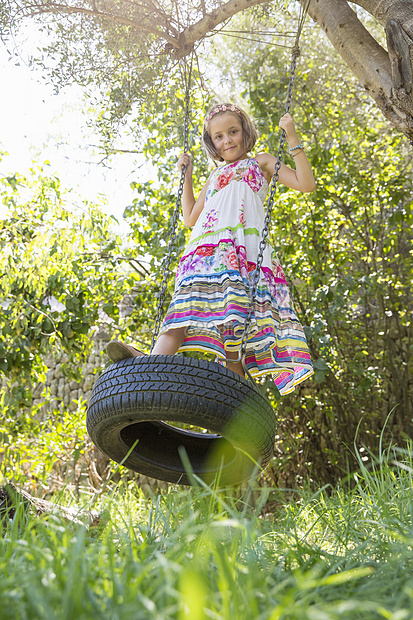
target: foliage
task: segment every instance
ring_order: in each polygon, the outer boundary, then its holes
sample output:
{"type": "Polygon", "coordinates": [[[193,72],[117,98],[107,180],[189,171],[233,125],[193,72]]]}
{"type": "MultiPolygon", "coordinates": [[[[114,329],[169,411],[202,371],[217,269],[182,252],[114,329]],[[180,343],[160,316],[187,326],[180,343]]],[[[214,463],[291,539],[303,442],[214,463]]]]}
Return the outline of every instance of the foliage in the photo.
{"type": "MultiPolygon", "coordinates": [[[[411,553],[413,501],[412,481],[413,465],[412,452],[388,449],[367,467],[363,460],[353,490],[343,485],[334,491],[324,487],[314,494],[305,489],[294,492],[294,501],[286,502],[285,491],[274,488],[257,494],[249,487],[240,501],[230,494],[203,487],[186,490],[175,488],[168,493],[146,501],[134,484],[118,489],[98,500],[101,508],[108,512],[108,522],[99,532],[65,524],[56,516],[22,522],[18,514],[7,524],[0,542],[1,598],[3,602],[2,618],[64,619],[109,618],[197,619],[212,618],[217,620],[253,618],[257,620],[403,620],[410,618],[413,610],[411,553]],[[275,514],[268,514],[268,491],[277,505],[275,514]]],[[[96,508],[96,500],[85,499],[84,506],[96,508]]],[[[70,498],[62,496],[59,501],[66,503],[70,498]]]]}
{"type": "Polygon", "coordinates": [[[76,209],[62,190],[58,179],[38,168],[31,170],[27,177],[15,173],[0,180],[2,201],[7,210],[6,215],[0,222],[0,271],[2,278],[0,328],[0,369],[7,380],[7,387],[2,400],[4,411],[12,412],[30,404],[32,384],[44,381],[46,368],[43,360],[46,354],[64,352],[68,361],[61,366],[62,374],[67,377],[80,378],[79,362],[85,359],[91,347],[91,334],[101,323],[113,328],[119,323],[119,305],[125,294],[138,285],[143,276],[131,269],[133,254],[126,255],[122,250],[120,238],[111,231],[111,219],[103,214],[97,206],[87,203],[76,209]]]}
{"type": "MultiPolygon", "coordinates": [[[[99,111],[97,123],[104,138],[103,143],[108,150],[122,127],[136,119],[145,122],[145,107],[153,102],[167,98],[173,103],[176,78],[181,60],[194,52],[209,75],[216,70],[208,54],[210,40],[223,33],[236,39],[237,44],[231,51],[235,59],[247,49],[252,57],[261,37],[270,48],[275,45],[292,46],[295,32],[286,28],[288,17],[309,4],[303,0],[283,0],[273,4],[267,0],[248,0],[230,1],[204,0],[200,3],[174,0],[160,0],[155,5],[147,0],[119,0],[110,3],[85,0],[17,0],[4,0],[0,8],[0,38],[7,46],[11,58],[18,62],[25,49],[27,34],[35,32],[37,49],[25,61],[41,70],[42,74],[57,90],[74,82],[83,86],[99,111]]],[[[378,10],[374,3],[370,6],[363,2],[352,11],[345,0],[342,7],[351,27],[363,44],[355,46],[353,37],[335,21],[336,12],[334,2],[327,0],[318,7],[310,6],[310,13],[317,24],[317,30],[324,29],[337,49],[343,50],[343,56],[375,99],[385,116],[410,138],[409,121],[412,113],[409,92],[410,59],[408,54],[411,26],[399,2],[386,0],[386,9],[378,10]],[[398,62],[396,50],[389,49],[389,57],[382,44],[384,35],[383,26],[388,19],[398,23],[399,54],[404,55],[402,63],[398,62]],[[362,48],[372,61],[364,66],[363,54],[358,48],[362,48]],[[389,67],[391,63],[395,69],[393,83],[389,67]],[[327,26],[325,16],[333,20],[327,26]]]]}
{"type": "MultiPolygon", "coordinates": [[[[137,181],[132,183],[137,195],[125,210],[124,215],[132,230],[130,241],[137,246],[149,261],[150,275],[147,280],[145,301],[153,300],[153,292],[159,290],[163,277],[171,240],[181,175],[176,166],[177,156],[184,148],[185,96],[185,85],[182,81],[176,86],[173,103],[170,98],[152,105],[143,126],[143,152],[148,163],[154,167],[156,178],[143,183],[137,181]]],[[[188,141],[194,167],[193,181],[195,194],[200,192],[209,175],[208,167],[200,144],[201,122],[206,104],[203,100],[204,93],[198,91],[197,86],[198,72],[194,67],[189,116],[188,141]]],[[[185,229],[182,223],[180,204],[178,204],[176,234],[171,245],[172,249],[168,293],[170,299],[174,285],[174,274],[180,256],[190,233],[189,229],[185,229]]]]}
{"type": "MultiPolygon", "coordinates": [[[[310,24],[303,38],[302,55],[297,75],[293,113],[300,133],[308,138],[307,149],[318,183],[315,195],[304,198],[280,187],[272,223],[271,242],[277,249],[293,288],[294,299],[308,336],[316,371],[314,380],[279,402],[271,380],[263,386],[274,399],[279,425],[274,466],[269,475],[290,486],[310,475],[319,482],[337,481],[346,469],[347,454],[342,444],[350,445],[359,427],[359,442],[374,450],[389,412],[393,411],[386,428],[400,444],[412,431],[411,273],[412,161],[400,136],[388,128],[338,57],[326,62],[324,43],[310,24]]],[[[125,213],[132,226],[132,239],[144,261],[134,262],[135,273],[129,267],[137,253],[121,247],[120,240],[110,233],[109,221],[92,205],[86,214],[68,212],[57,180],[37,171],[28,179],[12,174],[1,182],[3,201],[9,208],[9,217],[1,223],[0,235],[3,313],[0,319],[0,366],[8,378],[8,390],[3,392],[3,408],[11,425],[11,408],[30,403],[30,383],[44,379],[43,355],[60,346],[75,364],[88,352],[90,328],[109,316],[112,328],[148,343],[167,245],[179,174],[174,164],[182,141],[184,91],[181,73],[177,67],[168,75],[160,97],[141,98],[130,130],[134,132],[149,162],[157,166],[158,178],[149,183],[134,182],[137,196],[125,213]],[[123,293],[132,291],[133,313],[125,318],[118,312],[123,293]]],[[[278,151],[278,120],[281,115],[288,81],[289,52],[255,41],[253,54],[245,56],[245,46],[218,38],[208,49],[227,82],[219,93],[227,99],[231,84],[234,96],[252,110],[261,132],[261,150],[278,151]]],[[[208,166],[199,146],[200,121],[209,98],[195,86],[191,104],[191,147],[195,167],[194,184],[196,193],[208,177],[208,166]]],[[[124,118],[123,99],[126,81],[109,102],[102,102],[101,124],[109,142],[113,135],[112,118],[124,118]]],[[[188,233],[179,227],[170,270],[174,270],[188,233]]],[[[241,30],[254,31],[265,14],[240,17],[241,30]]],[[[292,30],[292,22],[283,14],[283,28],[292,30]]],[[[67,374],[73,373],[73,364],[61,368],[67,374]]],[[[117,58],[120,73],[128,65],[117,58]]],[[[129,77],[136,87],[139,81],[129,77]]]]}
{"type": "MultiPolygon", "coordinates": [[[[342,444],[351,445],[359,426],[359,442],[376,450],[380,433],[393,409],[386,431],[401,443],[412,433],[412,324],[409,310],[412,306],[412,160],[402,136],[387,126],[339,59],[327,65],[322,42],[317,44],[315,32],[310,29],[305,35],[295,88],[294,116],[300,133],[307,137],[307,152],[315,173],[317,188],[313,195],[300,198],[284,188],[279,189],[274,212],[271,242],[277,248],[293,287],[293,295],[309,339],[315,370],[315,382],[304,384],[301,390],[285,399],[279,407],[281,419],[278,466],[289,479],[303,467],[316,479],[328,481],[347,466],[342,444]],[[299,468],[292,463],[301,454],[299,468]],[[287,466],[286,455],[292,455],[287,466]]],[[[287,76],[278,79],[280,68],[289,66],[287,55],[262,48],[252,63],[244,64],[240,72],[261,130],[264,148],[276,152],[278,145],[277,125],[286,91],[287,76]]]]}
{"type": "Polygon", "coordinates": [[[29,493],[41,497],[55,493],[63,488],[79,497],[80,489],[90,488],[87,483],[91,470],[91,460],[93,456],[93,445],[87,435],[85,425],[85,402],[77,402],[76,408],[69,411],[65,408],[55,409],[51,407],[49,399],[45,397],[46,402],[39,406],[30,408],[30,416],[16,418],[15,414],[3,405],[0,426],[0,439],[2,470],[2,478],[25,488],[29,493]]]}
{"type": "MultiPolygon", "coordinates": [[[[273,382],[268,380],[263,387],[274,401],[279,427],[272,475],[283,484],[292,485],[309,475],[319,482],[330,482],[338,479],[346,469],[349,456],[342,446],[352,444],[357,431],[360,444],[375,450],[388,414],[393,411],[385,430],[402,444],[411,433],[412,408],[411,289],[412,159],[401,136],[387,126],[343,63],[336,57],[332,64],[325,63],[324,44],[310,25],[303,37],[302,54],[297,73],[293,112],[299,132],[307,138],[307,149],[317,180],[317,190],[313,195],[301,196],[281,186],[276,196],[270,241],[277,249],[291,284],[294,299],[309,341],[315,369],[315,380],[305,382],[295,393],[280,400],[273,382]]],[[[222,39],[210,48],[227,80],[220,96],[234,99],[252,110],[261,132],[260,149],[276,153],[278,149],[278,121],[283,111],[288,82],[289,51],[257,44],[253,59],[231,52],[238,45],[222,39]],[[231,97],[224,87],[234,89],[231,97]]],[[[160,242],[155,230],[168,228],[163,213],[172,214],[172,196],[169,191],[174,179],[173,139],[175,134],[168,109],[163,115],[155,114],[149,124],[152,136],[144,147],[148,159],[159,158],[159,183],[140,187],[141,196],[125,214],[135,218],[134,239],[152,253],[152,266],[158,268],[160,251],[165,252],[165,241],[160,242]]],[[[208,174],[197,141],[192,144],[196,190],[200,188],[208,174]]],[[[191,118],[203,117],[203,102],[193,97],[191,118]]],[[[186,237],[180,232],[177,239],[178,257],[186,237]]],[[[249,16],[248,28],[256,27],[249,16]]],[[[244,15],[239,30],[246,27],[244,15]]],[[[293,26],[285,16],[286,28],[293,26]]]]}
{"type": "Polygon", "coordinates": [[[6,45],[11,60],[19,63],[21,55],[26,56],[27,29],[36,33],[36,52],[31,51],[25,61],[51,83],[57,92],[68,85],[75,83],[83,88],[96,112],[95,122],[102,137],[102,147],[111,150],[122,131],[133,131],[137,146],[141,146],[141,121],[144,125],[152,106],[161,106],[164,99],[169,99],[169,104],[175,110],[175,95],[176,85],[181,79],[182,64],[180,58],[167,43],[168,33],[165,40],[155,35],[163,28],[171,34],[192,16],[199,15],[200,9],[188,4],[177,3],[171,7],[169,2],[155,10],[144,3],[119,2],[97,9],[95,4],[83,0],[71,5],[67,12],[64,8],[64,3],[46,1],[35,4],[23,0],[17,4],[7,0],[0,11],[0,37],[6,45]],[[155,34],[144,26],[147,20],[156,22],[155,34]]]}

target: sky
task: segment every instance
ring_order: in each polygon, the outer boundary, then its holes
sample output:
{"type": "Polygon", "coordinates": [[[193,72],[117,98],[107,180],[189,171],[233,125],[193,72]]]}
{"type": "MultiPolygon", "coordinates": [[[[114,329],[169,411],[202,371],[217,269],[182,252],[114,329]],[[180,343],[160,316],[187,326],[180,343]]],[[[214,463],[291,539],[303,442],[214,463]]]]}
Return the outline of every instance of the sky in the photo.
{"type": "MultiPolygon", "coordinates": [[[[0,99],[0,150],[9,154],[0,161],[0,176],[15,172],[24,173],[35,163],[41,164],[46,160],[50,161],[49,171],[59,177],[64,188],[73,189],[79,200],[102,201],[102,209],[120,220],[120,232],[127,231],[128,227],[122,220],[122,212],[131,202],[133,194],[129,184],[134,180],[147,180],[150,174],[145,167],[143,158],[136,155],[123,154],[113,157],[107,167],[99,163],[103,155],[89,145],[97,145],[99,138],[87,125],[86,105],[80,88],[76,86],[67,87],[56,96],[51,86],[45,83],[40,72],[31,70],[23,61],[16,67],[16,59],[9,61],[10,57],[5,46],[0,43],[0,71],[3,95],[0,99]]],[[[4,214],[4,207],[0,206],[0,216],[4,214]]]]}

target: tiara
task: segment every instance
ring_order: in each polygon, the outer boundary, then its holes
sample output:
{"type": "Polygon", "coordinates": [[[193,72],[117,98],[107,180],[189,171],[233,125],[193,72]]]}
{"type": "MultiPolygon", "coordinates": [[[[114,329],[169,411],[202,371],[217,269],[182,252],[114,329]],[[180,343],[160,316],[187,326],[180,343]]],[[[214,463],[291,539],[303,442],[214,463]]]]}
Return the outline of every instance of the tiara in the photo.
{"type": "Polygon", "coordinates": [[[234,105],[232,105],[228,106],[224,104],[214,107],[211,111],[207,116],[206,116],[204,124],[206,128],[208,122],[217,114],[221,112],[227,112],[225,111],[234,112],[241,116],[241,110],[234,105]]]}

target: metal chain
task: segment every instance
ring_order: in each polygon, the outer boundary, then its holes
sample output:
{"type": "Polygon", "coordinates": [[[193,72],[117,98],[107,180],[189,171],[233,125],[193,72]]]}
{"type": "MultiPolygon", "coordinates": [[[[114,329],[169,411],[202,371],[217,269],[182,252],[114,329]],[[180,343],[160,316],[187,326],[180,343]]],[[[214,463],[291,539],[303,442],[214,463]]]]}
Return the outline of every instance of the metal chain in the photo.
{"type": "MultiPolygon", "coordinates": [[[[279,178],[279,173],[281,166],[281,161],[286,140],[286,132],[282,130],[274,173],[271,180],[271,185],[264,223],[257,259],[257,263],[251,280],[253,280],[249,295],[249,308],[246,320],[244,326],[244,330],[239,355],[237,361],[241,361],[246,374],[252,379],[245,362],[246,348],[247,340],[257,292],[262,263],[271,221],[273,204],[279,178]]],[[[292,49],[292,58],[290,66],[288,87],[285,108],[285,112],[288,113],[291,106],[292,95],[296,69],[297,60],[300,55],[299,41],[311,0],[302,0],[300,3],[300,13],[296,35],[295,43],[292,49]]]]}
{"type": "MultiPolygon", "coordinates": [[[[238,361],[245,359],[247,339],[254,307],[264,252],[266,247],[275,195],[279,178],[279,173],[281,166],[281,161],[286,140],[286,135],[285,130],[282,130],[279,145],[275,167],[275,171],[272,177],[271,186],[262,233],[257,259],[256,268],[253,273],[252,280],[252,284],[249,295],[249,308],[247,317],[245,322],[239,357],[238,361]]],[[[300,50],[297,42],[292,51],[292,57],[289,74],[289,80],[285,110],[286,114],[291,106],[292,95],[296,69],[297,60],[300,54],[300,50]]]]}
{"type": "MultiPolygon", "coordinates": [[[[256,268],[253,273],[252,280],[252,284],[249,295],[249,308],[246,320],[244,326],[244,330],[238,360],[242,362],[243,367],[250,379],[252,378],[246,367],[245,360],[247,340],[257,292],[263,257],[266,246],[272,214],[273,205],[281,166],[281,161],[286,140],[286,133],[282,129],[275,167],[275,171],[271,180],[271,185],[262,234],[257,259],[256,268]]],[[[300,55],[299,41],[311,0],[301,0],[300,5],[300,13],[296,35],[295,43],[292,49],[292,58],[289,73],[289,81],[285,108],[285,112],[288,113],[291,106],[292,95],[296,69],[297,60],[300,55]]]]}
{"type": "MultiPolygon", "coordinates": [[[[245,368],[245,357],[246,343],[255,301],[262,262],[272,214],[272,210],[281,164],[281,160],[286,137],[284,129],[281,135],[275,168],[271,183],[271,188],[257,260],[257,265],[253,277],[253,284],[250,291],[249,300],[249,310],[245,323],[239,356],[245,368]]],[[[159,298],[158,308],[152,340],[151,348],[152,352],[160,329],[168,279],[170,274],[170,266],[176,235],[176,230],[181,208],[181,204],[186,171],[186,166],[182,166],[180,182],[170,231],[170,237],[159,298]]],[[[311,0],[307,0],[307,7],[302,11],[295,44],[292,51],[292,59],[290,67],[290,76],[285,109],[287,113],[290,108],[297,61],[300,51],[298,43],[305,17],[311,0]]],[[[192,53],[189,72],[185,64],[185,110],[184,133],[184,152],[188,152],[189,118],[189,106],[193,57],[192,53]]]]}
{"type": "MultiPolygon", "coordinates": [[[[186,166],[182,166],[180,181],[177,196],[175,207],[169,234],[169,243],[163,273],[163,278],[159,295],[158,307],[154,330],[152,338],[151,353],[159,333],[162,318],[168,280],[170,275],[170,267],[174,245],[177,234],[176,230],[180,215],[182,198],[186,171],[186,166]]],[[[184,152],[188,152],[189,148],[189,108],[193,55],[191,59],[189,70],[185,67],[185,109],[184,132],[184,152]]]]}

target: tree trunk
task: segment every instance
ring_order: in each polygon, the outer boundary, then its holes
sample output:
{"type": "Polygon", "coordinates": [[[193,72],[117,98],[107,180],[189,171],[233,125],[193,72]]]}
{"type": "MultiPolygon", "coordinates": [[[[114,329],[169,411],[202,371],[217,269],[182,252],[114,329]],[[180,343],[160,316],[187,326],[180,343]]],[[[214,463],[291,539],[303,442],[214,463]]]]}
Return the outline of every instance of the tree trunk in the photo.
{"type": "Polygon", "coordinates": [[[389,53],[374,39],[362,24],[346,0],[311,0],[309,14],[320,25],[335,48],[372,97],[385,116],[413,143],[413,98],[412,91],[413,3],[409,0],[358,0],[358,4],[367,10],[386,27],[389,53]]]}

